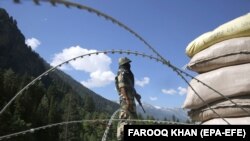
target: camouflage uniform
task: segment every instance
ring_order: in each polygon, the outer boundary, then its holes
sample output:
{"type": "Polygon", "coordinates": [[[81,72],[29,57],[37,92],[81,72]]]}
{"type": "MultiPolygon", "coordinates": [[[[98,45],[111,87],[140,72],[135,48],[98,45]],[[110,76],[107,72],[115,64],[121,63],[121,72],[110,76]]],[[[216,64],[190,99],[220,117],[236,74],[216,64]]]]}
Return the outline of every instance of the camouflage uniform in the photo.
{"type": "MultiPolygon", "coordinates": [[[[117,75],[116,80],[116,86],[119,93],[120,98],[120,102],[121,110],[119,114],[119,119],[125,119],[125,120],[121,120],[118,124],[117,131],[117,139],[120,141],[124,140],[123,139],[124,125],[131,124],[131,121],[129,124],[126,120],[126,119],[133,119],[137,118],[136,110],[135,99],[136,92],[134,88],[134,78],[133,73],[129,70],[123,69],[125,68],[120,68],[117,75]],[[129,108],[127,102],[131,103],[129,108]],[[125,90],[125,92],[122,92],[121,89],[125,90]]],[[[131,62],[130,59],[127,63],[131,62]]]]}

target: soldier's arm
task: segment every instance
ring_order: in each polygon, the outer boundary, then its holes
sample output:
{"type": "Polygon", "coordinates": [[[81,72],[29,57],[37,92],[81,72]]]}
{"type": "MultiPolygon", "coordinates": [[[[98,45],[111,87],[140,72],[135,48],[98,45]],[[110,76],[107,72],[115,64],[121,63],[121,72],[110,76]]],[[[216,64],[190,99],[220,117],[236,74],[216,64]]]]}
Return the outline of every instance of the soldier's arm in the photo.
{"type": "Polygon", "coordinates": [[[126,88],[125,87],[121,87],[120,90],[121,93],[124,97],[127,104],[128,111],[129,109],[130,111],[132,104],[130,99],[129,101],[128,93],[127,95],[126,88]]]}
{"type": "Polygon", "coordinates": [[[126,79],[128,77],[126,72],[124,71],[122,72],[118,75],[118,85],[120,93],[124,98],[127,105],[127,110],[130,110],[132,106],[131,99],[130,101],[126,88],[127,90],[127,86],[126,79]]]}

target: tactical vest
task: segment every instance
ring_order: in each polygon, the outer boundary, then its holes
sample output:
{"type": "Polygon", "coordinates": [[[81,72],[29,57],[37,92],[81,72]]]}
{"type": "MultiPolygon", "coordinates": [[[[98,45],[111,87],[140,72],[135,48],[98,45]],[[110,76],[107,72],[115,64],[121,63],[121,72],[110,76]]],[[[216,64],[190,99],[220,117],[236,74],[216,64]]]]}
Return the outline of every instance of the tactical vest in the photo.
{"type": "Polygon", "coordinates": [[[132,72],[128,70],[122,68],[120,69],[119,70],[115,79],[116,88],[119,94],[120,98],[120,103],[123,105],[122,103],[124,102],[124,96],[121,95],[119,90],[121,89],[119,88],[125,87],[126,92],[129,99],[133,105],[135,104],[134,97],[136,92],[134,88],[134,76],[132,72]]]}
{"type": "Polygon", "coordinates": [[[116,77],[115,78],[115,82],[116,88],[118,92],[119,93],[120,93],[119,90],[121,87],[127,87],[125,88],[134,90],[134,76],[132,72],[128,70],[126,70],[122,68],[120,69],[119,70],[116,77]]]}

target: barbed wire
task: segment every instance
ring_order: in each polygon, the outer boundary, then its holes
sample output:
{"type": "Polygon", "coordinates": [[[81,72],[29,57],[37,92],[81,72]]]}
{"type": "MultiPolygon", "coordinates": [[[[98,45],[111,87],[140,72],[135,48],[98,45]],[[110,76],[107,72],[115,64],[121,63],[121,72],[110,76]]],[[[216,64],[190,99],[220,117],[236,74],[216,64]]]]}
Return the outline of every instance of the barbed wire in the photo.
{"type": "MultiPolygon", "coordinates": [[[[103,17],[107,20],[111,21],[112,23],[116,24],[121,27],[128,31],[145,44],[157,57],[155,57],[143,54],[137,52],[125,51],[120,50],[120,51],[115,50],[109,51],[97,52],[83,55],[70,59],[54,67],[53,67],[37,77],[17,93],[7,104],[0,112],[0,115],[4,112],[7,107],[14,101],[17,96],[21,95],[24,90],[26,90],[38,80],[41,80],[42,77],[48,75],[49,72],[53,71],[58,67],[59,67],[64,64],[77,59],[82,58],[87,55],[91,56],[91,55],[95,54],[97,55],[100,53],[118,53],[116,52],[123,53],[132,54],[141,56],[156,60],[157,62],[161,62],[169,67],[175,72],[176,72],[178,76],[185,81],[188,85],[194,92],[205,104],[208,108],[214,112],[217,116],[221,118],[228,124],[230,124],[229,122],[222,117],[215,111],[211,107],[207,102],[203,100],[203,99],[188,82],[184,75],[193,79],[202,84],[221,96],[222,97],[228,100],[236,106],[240,108],[244,111],[248,113],[250,116],[250,112],[246,110],[241,106],[236,103],[226,96],[214,89],[210,86],[191,75],[175,66],[171,64],[169,60],[167,60],[162,56],[145,40],[138,34],[124,24],[120,22],[112,17],[105,14],[95,9],[85,6],[71,2],[63,0],[32,0],[37,4],[39,4],[39,1],[49,2],[53,5],[59,4],[63,4],[67,7],[77,7],[75,8],[86,10],[91,13],[95,13],[98,16],[103,17]]],[[[5,138],[8,138],[19,135],[28,133],[28,132],[32,133],[35,131],[61,125],[65,125],[76,123],[88,122],[93,121],[98,121],[96,120],[82,120],[80,121],[73,121],[57,123],[44,126],[36,128],[34,128],[24,131],[11,134],[0,137],[0,141],[1,140],[5,138]]],[[[102,141],[106,141],[106,138],[109,131],[109,130],[110,125],[111,127],[112,121],[121,120],[119,119],[113,119],[115,115],[118,111],[116,111],[112,116],[105,131],[103,136],[102,141]]],[[[19,0],[13,0],[14,2],[18,3],[21,1],[19,0]]],[[[133,120],[136,121],[150,121],[148,120],[133,120]]]]}
{"type": "MultiPolygon", "coordinates": [[[[236,103],[226,96],[222,94],[205,83],[191,75],[174,66],[167,60],[162,56],[145,40],[141,36],[124,24],[110,16],[99,11],[93,8],[76,3],[63,0],[32,0],[36,3],[34,4],[41,4],[38,2],[50,2],[52,5],[61,4],[65,5],[67,8],[72,7],[78,8],[79,9],[86,10],[90,13],[95,13],[97,16],[102,17],[107,20],[123,28],[129,32],[141,41],[154,53],[166,64],[174,70],[177,74],[179,76],[187,83],[198,97],[201,98],[191,85],[188,82],[183,75],[183,74],[195,80],[200,83],[201,83],[205,86],[214,91],[214,92],[227,100],[228,100],[236,106],[243,110],[243,111],[248,113],[250,116],[250,111],[245,110],[244,108],[236,103]]],[[[21,0],[14,0],[14,2],[19,3],[20,3],[21,0]]],[[[207,107],[209,108],[213,111],[214,111],[211,107],[207,107]]],[[[203,102],[205,101],[201,99],[203,102]]],[[[204,104],[207,105],[209,104],[204,104]]],[[[1,111],[0,113],[1,115],[1,111]]]]}
{"type": "Polygon", "coordinates": [[[104,133],[101,141],[106,141],[108,133],[109,133],[110,129],[111,126],[114,119],[116,115],[120,110],[121,109],[119,109],[115,111],[112,115],[109,121],[104,133]]]}
{"type": "Polygon", "coordinates": [[[188,83],[187,79],[185,77],[184,78],[182,74],[181,76],[179,71],[176,71],[179,76],[183,79],[194,92],[203,103],[214,113],[220,118],[224,121],[229,125],[231,124],[224,118],[219,114],[212,108],[211,108],[210,104],[207,103],[197,92],[190,83],[188,83]]]}
{"type": "MultiPolygon", "coordinates": [[[[80,4],[65,0],[33,0],[35,4],[39,5],[40,3],[38,2],[49,2],[54,6],[56,6],[56,4],[62,4],[66,6],[68,8],[73,7],[79,9],[84,10],[90,13],[96,14],[98,17],[102,17],[106,20],[110,21],[114,24],[119,25],[117,26],[121,27],[133,35],[142,42],[154,52],[154,53],[159,55],[159,53],[141,36],[133,30],[126,25],[111,16],[108,15],[98,10],[91,7],[80,4]]],[[[14,0],[14,2],[19,3],[23,0],[14,0]]]]}
{"type": "MultiPolygon", "coordinates": [[[[158,62],[160,62],[164,65],[166,65],[169,67],[179,75],[180,75],[183,80],[190,86],[191,86],[195,93],[202,101],[208,105],[208,108],[212,110],[218,117],[224,119],[222,120],[226,120],[218,114],[215,110],[211,108],[211,106],[207,103],[205,101],[193,88],[188,82],[185,78],[185,77],[182,76],[180,72],[175,69],[176,67],[170,63],[169,62],[165,62],[162,60],[161,60],[158,58],[151,55],[148,55],[144,53],[141,53],[137,51],[132,51],[128,50],[128,51],[121,50],[117,50],[111,49],[113,50],[102,51],[98,51],[90,53],[89,53],[75,57],[74,57],[59,64],[49,69],[40,75],[36,78],[34,79],[19,91],[6,105],[0,112],[0,115],[4,112],[9,105],[20,95],[24,92],[22,91],[29,89],[30,86],[34,84],[35,84],[36,81],[41,80],[41,79],[43,76],[47,76],[50,72],[53,72],[56,68],[60,67],[64,64],[68,64],[70,61],[74,61],[77,59],[79,59],[85,57],[85,56],[98,55],[102,53],[105,54],[111,53],[112,54],[118,53],[120,54],[125,53],[128,55],[132,54],[136,56],[139,56],[155,60],[158,62]]],[[[228,123],[227,121],[224,122],[228,123]]]]}
{"type": "MultiPolygon", "coordinates": [[[[196,78],[190,74],[186,72],[185,72],[171,64],[169,60],[167,60],[154,49],[154,47],[149,44],[149,43],[133,30],[121,22],[114,18],[106,14],[88,6],[64,0],[33,0],[35,4],[39,5],[40,3],[38,2],[49,2],[54,6],[56,6],[56,4],[62,4],[66,6],[67,8],[74,7],[83,10],[87,11],[87,12],[96,14],[98,17],[102,17],[106,20],[110,21],[114,24],[119,25],[117,26],[121,27],[133,35],[142,42],[154,53],[164,62],[170,67],[173,67],[174,70],[177,74],[179,76],[183,79],[184,78],[183,74],[188,77],[195,80],[200,83],[201,83],[205,86],[210,89],[223,98],[229,101],[234,104],[234,105],[250,115],[250,111],[248,111],[241,106],[239,105],[228,97],[224,95],[218,91],[213,88],[202,81],[196,78]],[[177,72],[178,70],[179,72],[179,73],[177,72]]],[[[22,1],[20,0],[14,0],[14,2],[19,3],[22,1]]],[[[183,80],[188,84],[186,85],[189,85],[188,81],[183,80]]],[[[191,89],[196,93],[192,87],[191,89]]],[[[198,97],[200,97],[199,95],[198,97]]],[[[1,111],[0,113],[1,115],[1,111]]]]}
{"type": "Polygon", "coordinates": [[[53,67],[52,67],[34,79],[15,94],[13,98],[2,108],[0,112],[0,116],[13,101],[26,90],[28,90],[30,87],[31,86],[35,84],[35,82],[36,82],[42,79],[43,76],[47,76],[49,73],[54,71],[58,68],[62,66],[63,64],[67,64],[71,61],[76,61],[74,60],[79,59],[87,56],[98,55],[102,53],[105,54],[111,53],[112,54],[118,53],[120,54],[124,53],[129,54],[127,55],[133,54],[137,56],[148,57],[146,58],[157,60],[155,61],[160,62],[161,60],[157,58],[150,55],[147,55],[143,53],[140,53],[136,51],[129,51],[131,50],[125,51],[121,50],[117,50],[111,49],[113,50],[102,51],[98,51],[81,55],[74,57],[63,62],[53,67]]]}
{"type": "MultiPolygon", "coordinates": [[[[193,77],[193,76],[178,68],[176,68],[179,72],[191,78],[192,79],[196,80],[197,82],[202,84],[213,91],[220,96],[234,104],[235,106],[239,108],[243,111],[249,114],[250,116],[250,111],[248,111],[240,105],[239,105],[228,97],[229,96],[226,96],[213,88],[202,81],[198,79],[195,77],[193,77]]],[[[174,67],[176,66],[171,66],[174,67]]]]}
{"type": "MultiPolygon", "coordinates": [[[[87,119],[83,120],[78,120],[70,121],[55,123],[50,124],[34,128],[32,128],[18,132],[1,136],[0,135],[0,140],[7,139],[14,137],[20,136],[21,135],[25,135],[27,133],[33,133],[40,130],[43,130],[54,127],[67,125],[70,124],[76,124],[88,122],[96,123],[94,122],[101,123],[102,123],[110,121],[110,119],[92,119],[90,120],[87,119]]],[[[189,123],[179,122],[170,121],[160,120],[146,120],[132,119],[128,119],[125,121],[134,122],[144,122],[156,124],[162,124],[171,125],[169,124],[178,125],[190,125],[189,123]]],[[[125,119],[114,119],[110,122],[114,121],[118,121],[123,120],[125,119]]],[[[110,128],[111,124],[107,124],[107,128],[110,128]]],[[[103,140],[105,141],[107,139],[103,140]]]]}
{"type": "Polygon", "coordinates": [[[63,65],[63,64],[67,64],[71,61],[76,61],[74,60],[79,59],[85,57],[85,56],[98,55],[102,53],[105,54],[111,53],[112,54],[118,53],[120,54],[124,53],[129,54],[127,55],[133,54],[137,56],[141,56],[147,58],[156,60],[158,62],[162,62],[163,65],[167,65],[168,67],[172,68],[172,70],[176,72],[192,89],[199,98],[207,105],[209,109],[213,111],[216,115],[227,123],[230,124],[229,122],[228,122],[222,117],[207,103],[205,101],[194,89],[188,82],[180,73],[180,72],[175,69],[175,68],[171,63],[165,62],[162,60],[158,59],[158,58],[151,55],[148,55],[144,53],[141,53],[137,51],[129,51],[117,50],[111,49],[113,50],[102,51],[98,51],[82,55],[75,57],[74,57],[59,64],[51,68],[43,73],[39,76],[33,80],[28,84],[13,97],[6,105],[1,111],[0,114],[1,115],[6,109],[17,97],[17,96],[21,95],[24,90],[26,90],[38,80],[42,80],[40,79],[44,76],[46,76],[51,72],[57,68],[63,65]]]}

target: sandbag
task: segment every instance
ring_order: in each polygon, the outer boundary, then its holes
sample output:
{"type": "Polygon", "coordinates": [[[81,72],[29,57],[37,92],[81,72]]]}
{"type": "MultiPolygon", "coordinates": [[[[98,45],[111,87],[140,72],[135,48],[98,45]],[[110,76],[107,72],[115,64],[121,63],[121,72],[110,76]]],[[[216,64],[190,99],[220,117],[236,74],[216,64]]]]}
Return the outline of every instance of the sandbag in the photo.
{"type": "Polygon", "coordinates": [[[194,121],[205,121],[214,118],[224,117],[222,118],[229,117],[250,116],[250,95],[244,95],[246,96],[241,96],[232,98],[231,100],[237,104],[237,105],[228,100],[219,101],[211,104],[210,108],[206,107],[204,107],[197,109],[188,111],[188,114],[190,118],[194,121]],[[219,116],[217,115],[218,113],[219,115],[219,116]],[[211,110],[212,109],[214,110],[211,110]]]}
{"type": "MultiPolygon", "coordinates": [[[[232,125],[240,125],[238,124],[245,125],[250,125],[250,117],[241,117],[237,118],[226,118],[224,119],[232,125]]],[[[216,119],[213,119],[203,122],[202,125],[228,125],[223,119],[219,118],[214,118],[216,119]]]]}
{"type": "MultiPolygon", "coordinates": [[[[198,79],[227,97],[231,97],[236,96],[245,95],[250,93],[250,63],[246,63],[248,64],[237,65],[228,67],[225,67],[208,72],[196,76],[196,79],[198,79]]],[[[185,101],[184,100],[183,108],[192,109],[196,109],[201,107],[208,103],[214,102],[218,100],[224,99],[224,98],[212,90],[205,86],[201,83],[196,81],[197,80],[191,79],[190,84],[196,91],[199,95],[205,102],[202,101],[194,92],[189,86],[188,89],[185,101]]]]}
{"type": "Polygon", "coordinates": [[[250,62],[250,37],[242,37],[238,38],[235,38],[223,41],[219,43],[217,43],[206,49],[205,49],[193,56],[189,63],[187,64],[188,69],[201,73],[207,72],[212,70],[227,66],[236,65],[250,62]]]}
{"type": "Polygon", "coordinates": [[[247,14],[232,20],[218,27],[212,31],[205,33],[200,36],[188,44],[187,48],[186,49],[186,53],[189,57],[193,57],[194,55],[202,50],[203,50],[216,43],[220,42],[224,40],[240,37],[243,37],[250,36],[250,13],[247,14]]]}

